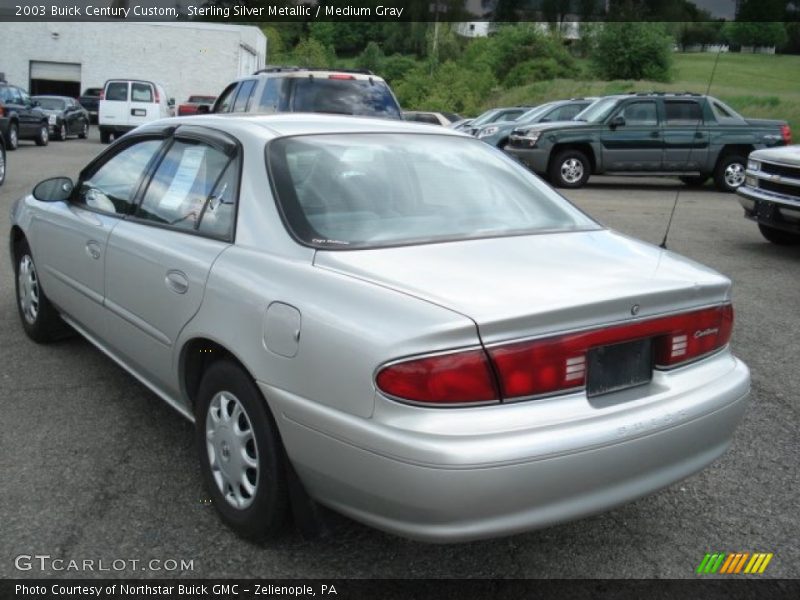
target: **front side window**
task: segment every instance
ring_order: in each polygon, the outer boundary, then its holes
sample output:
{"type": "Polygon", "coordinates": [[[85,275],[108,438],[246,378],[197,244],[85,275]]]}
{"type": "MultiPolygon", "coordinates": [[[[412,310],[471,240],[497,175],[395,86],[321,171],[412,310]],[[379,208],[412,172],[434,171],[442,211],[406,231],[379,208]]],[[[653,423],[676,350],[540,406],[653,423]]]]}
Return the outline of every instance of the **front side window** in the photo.
{"type": "Polygon", "coordinates": [[[640,102],[633,102],[626,105],[621,113],[625,120],[626,125],[631,126],[652,126],[658,124],[656,103],[652,101],[642,101],[640,102]]]}
{"type": "Polygon", "coordinates": [[[344,78],[290,78],[293,83],[292,112],[309,112],[380,117],[401,119],[399,108],[387,85],[381,81],[344,78]]]}
{"type": "Polygon", "coordinates": [[[234,95],[238,85],[239,84],[235,83],[228,86],[222,93],[218,99],[213,112],[218,113],[225,113],[229,112],[233,103],[234,95]]]}
{"type": "Polygon", "coordinates": [[[110,82],[106,88],[104,99],[110,101],[128,101],[128,82],[110,82]]]}
{"type": "Polygon", "coordinates": [[[232,230],[235,206],[237,169],[230,157],[215,148],[197,141],[176,140],[158,167],[136,212],[136,217],[184,230],[197,230],[218,237],[226,237],[232,230]]]}
{"type": "Polygon", "coordinates": [[[76,203],[92,209],[114,214],[126,215],[132,213],[134,197],[138,185],[148,166],[155,156],[162,144],[162,140],[144,140],[126,148],[109,159],[87,179],[81,182],[76,198],[76,203]]]}
{"type": "Polygon", "coordinates": [[[279,204],[290,231],[303,243],[325,249],[369,248],[382,246],[559,231],[594,229],[597,225],[522,167],[495,149],[474,139],[442,135],[420,134],[338,134],[280,138],[267,145],[267,161],[279,204]]]}

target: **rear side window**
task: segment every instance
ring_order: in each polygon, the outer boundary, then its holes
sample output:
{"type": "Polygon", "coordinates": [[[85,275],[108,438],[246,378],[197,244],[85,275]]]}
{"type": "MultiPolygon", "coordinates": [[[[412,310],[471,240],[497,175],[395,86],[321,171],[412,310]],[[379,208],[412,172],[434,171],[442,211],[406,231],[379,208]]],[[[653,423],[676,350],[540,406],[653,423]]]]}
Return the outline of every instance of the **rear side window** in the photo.
{"type": "Polygon", "coordinates": [[[82,183],[77,195],[77,203],[96,210],[125,215],[131,213],[133,206],[132,202],[137,186],[148,166],[162,144],[162,140],[145,140],[132,145],[112,157],[82,183]]]}
{"type": "Polygon", "coordinates": [[[151,84],[141,83],[133,83],[131,87],[131,100],[135,102],[153,103],[153,92],[151,84]]]}
{"type": "Polygon", "coordinates": [[[217,237],[228,237],[232,230],[235,211],[236,185],[238,169],[232,159],[222,152],[206,144],[196,141],[178,140],[173,143],[157,170],[136,213],[137,217],[183,230],[196,230],[217,237]]]}
{"type": "Polygon", "coordinates": [[[696,125],[702,121],[702,111],[699,103],[692,101],[665,101],[665,105],[666,121],[668,125],[696,125]]]}
{"type": "Polygon", "coordinates": [[[106,87],[105,100],[114,101],[128,101],[128,82],[111,82],[106,87]]]}
{"type": "Polygon", "coordinates": [[[250,97],[255,86],[256,80],[247,80],[242,82],[239,88],[233,108],[232,112],[239,113],[247,111],[249,104],[250,97]]]}
{"type": "Polygon", "coordinates": [[[399,108],[385,82],[372,80],[303,78],[292,78],[293,85],[291,107],[293,112],[309,112],[368,116],[401,119],[399,108]]]}

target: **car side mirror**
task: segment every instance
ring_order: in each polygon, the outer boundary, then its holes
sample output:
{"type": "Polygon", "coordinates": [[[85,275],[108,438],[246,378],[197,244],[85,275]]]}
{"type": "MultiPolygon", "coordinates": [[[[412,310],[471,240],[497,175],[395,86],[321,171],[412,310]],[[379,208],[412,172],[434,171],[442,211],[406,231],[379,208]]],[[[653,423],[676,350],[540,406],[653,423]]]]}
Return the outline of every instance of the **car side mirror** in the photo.
{"type": "Polygon", "coordinates": [[[74,185],[71,179],[67,177],[56,177],[41,181],[33,188],[33,195],[35,199],[44,202],[66,202],[70,197],[74,188],[74,185]]]}
{"type": "Polygon", "coordinates": [[[210,112],[210,107],[207,105],[198,105],[196,110],[196,114],[209,114],[210,112]]]}
{"type": "Polygon", "coordinates": [[[616,115],[609,123],[611,129],[616,129],[617,127],[624,126],[626,123],[624,116],[620,115],[616,115]]]}

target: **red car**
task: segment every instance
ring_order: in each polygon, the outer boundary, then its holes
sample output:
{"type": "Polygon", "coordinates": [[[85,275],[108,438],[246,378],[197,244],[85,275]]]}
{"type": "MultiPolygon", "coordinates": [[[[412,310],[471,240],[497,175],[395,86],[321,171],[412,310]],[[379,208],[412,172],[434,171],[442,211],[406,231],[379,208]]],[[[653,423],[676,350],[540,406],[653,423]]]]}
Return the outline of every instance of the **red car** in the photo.
{"type": "Polygon", "coordinates": [[[198,108],[201,106],[207,106],[209,111],[202,111],[208,113],[216,100],[216,96],[198,95],[193,95],[188,98],[187,102],[178,106],[177,115],[182,116],[194,115],[198,113],[198,108]]]}

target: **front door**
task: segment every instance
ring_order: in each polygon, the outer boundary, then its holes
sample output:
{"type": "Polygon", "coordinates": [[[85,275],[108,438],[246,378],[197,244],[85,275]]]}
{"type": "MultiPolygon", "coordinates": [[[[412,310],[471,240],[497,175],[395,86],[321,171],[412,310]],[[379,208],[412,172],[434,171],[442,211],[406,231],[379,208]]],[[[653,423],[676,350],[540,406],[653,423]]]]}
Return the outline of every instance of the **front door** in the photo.
{"type": "Polygon", "coordinates": [[[41,213],[41,217],[32,223],[33,246],[37,249],[36,259],[44,288],[57,306],[91,334],[102,335],[104,329],[103,304],[105,293],[104,272],[109,234],[133,208],[132,202],[147,166],[163,143],[159,140],[144,140],[129,145],[91,165],[79,182],[69,203],[51,203],[41,213]]]}
{"type": "Polygon", "coordinates": [[[658,171],[662,167],[663,139],[659,121],[656,101],[647,99],[639,100],[635,99],[627,102],[615,113],[610,116],[609,123],[621,116],[623,120],[618,126],[605,125],[600,135],[603,155],[603,163],[605,171],[658,171]]]}

